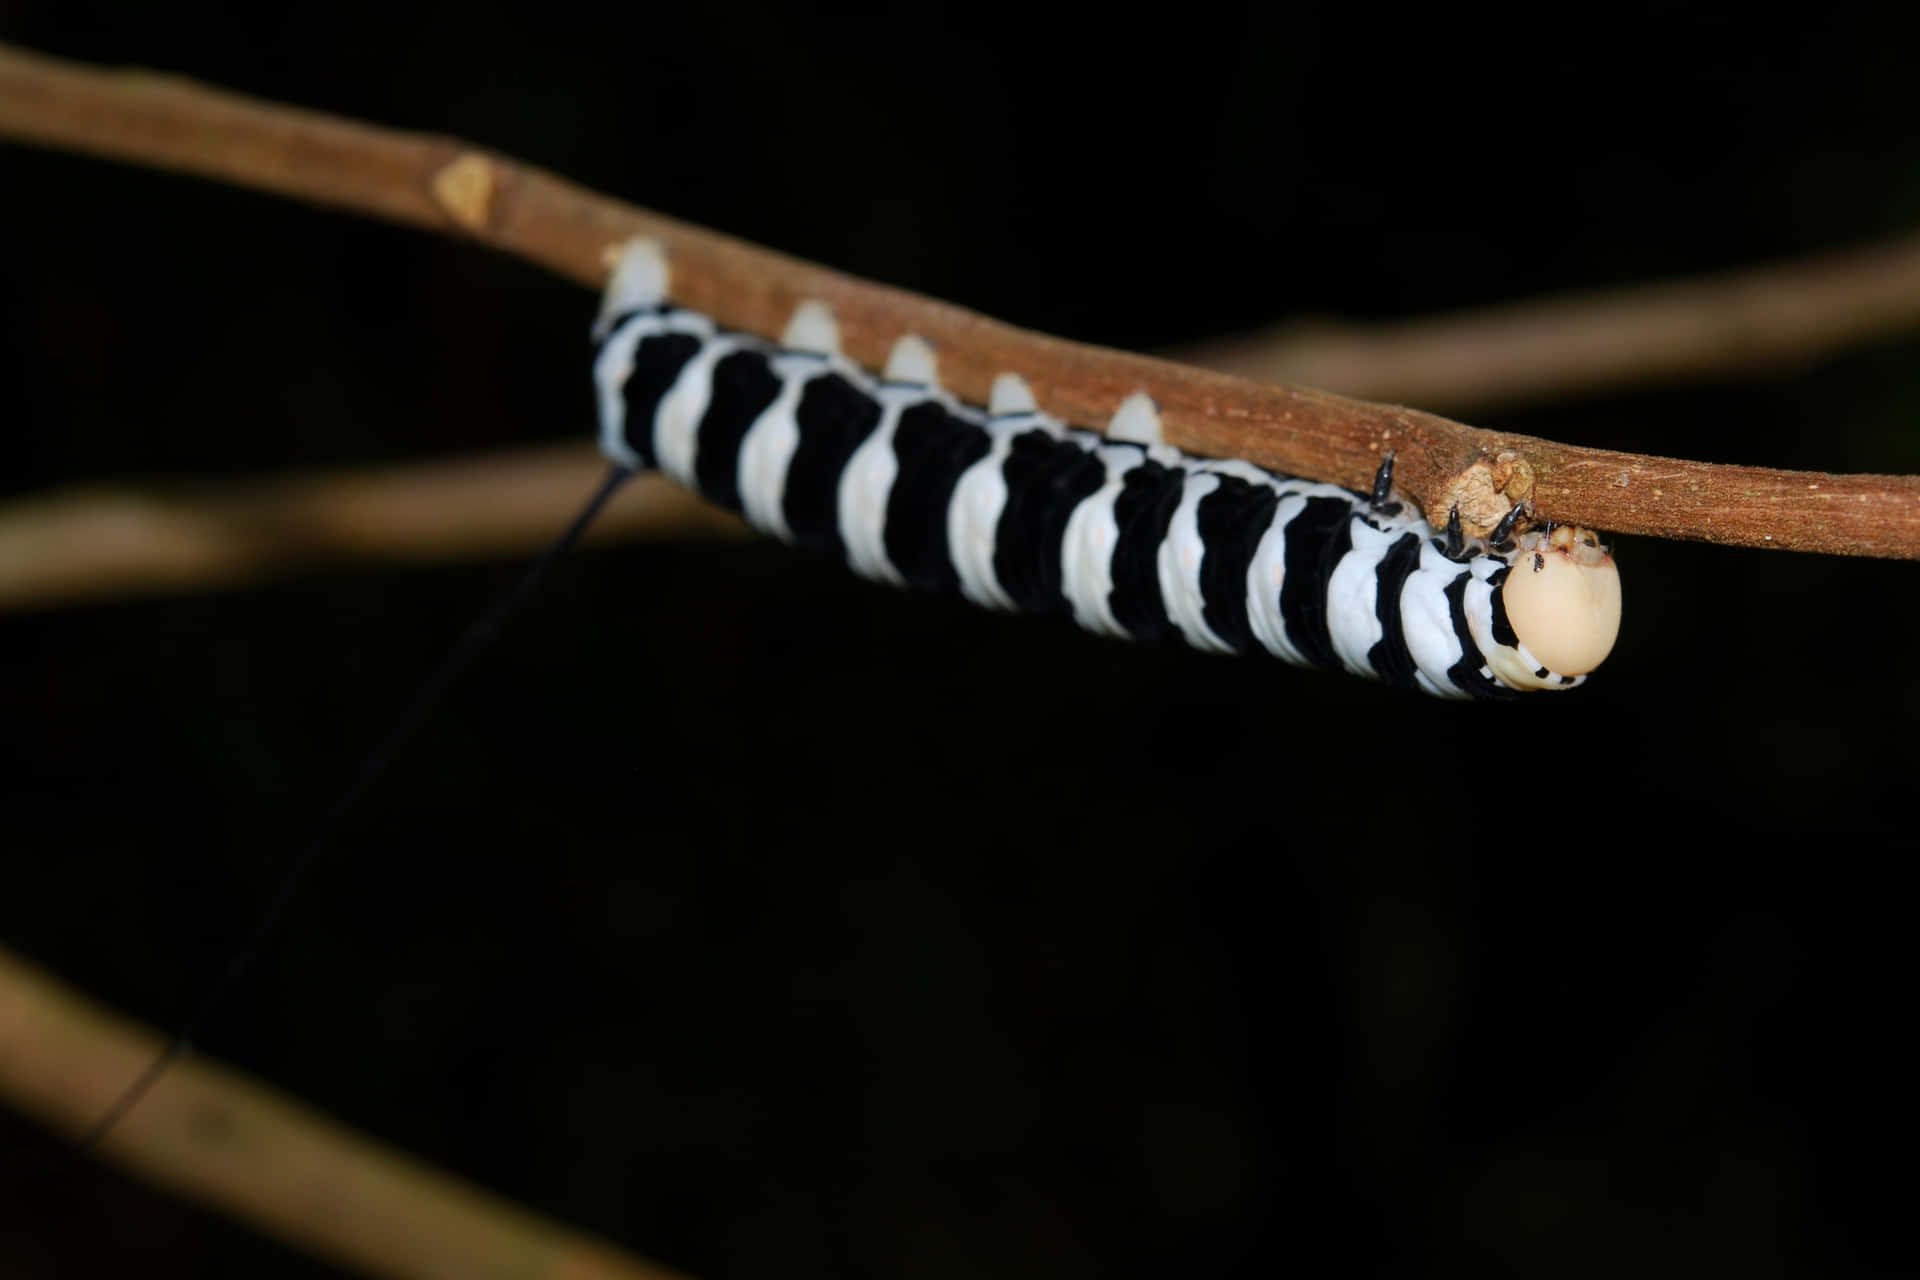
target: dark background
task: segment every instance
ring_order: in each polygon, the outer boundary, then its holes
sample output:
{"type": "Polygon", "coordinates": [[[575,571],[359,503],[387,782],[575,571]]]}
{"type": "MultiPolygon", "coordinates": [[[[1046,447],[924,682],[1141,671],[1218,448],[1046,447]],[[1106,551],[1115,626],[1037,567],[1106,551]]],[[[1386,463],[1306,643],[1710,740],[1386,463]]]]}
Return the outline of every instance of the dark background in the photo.
{"type": "MultiPolygon", "coordinates": [[[[1266,1270],[1333,1259],[1343,1273],[1458,1275],[1889,1274],[1912,1266],[1911,801],[1919,695],[1915,566],[1620,539],[1627,613],[1618,651],[1586,690],[1504,706],[1442,705],[1335,676],[1128,646],[879,588],[771,543],[626,547],[574,555],[363,809],[206,1049],[363,1130],[532,1207],[703,1276],[1089,1276],[1266,1270]]],[[[1366,320],[1718,269],[1865,242],[1920,225],[1920,125],[1908,46],[1886,30],[1790,31],[1765,45],[1720,26],[1582,15],[1573,31],[1414,25],[1370,8],[1344,20],[1095,11],[1055,34],[1026,7],[894,8],[892,19],[733,6],[639,5],[594,17],[559,6],[113,8],[0,0],[0,36],[65,56],[170,69],[261,95],[489,144],[645,206],[1052,333],[1140,349],[1312,312],[1366,320]]],[[[586,435],[588,292],[481,249],[179,177],[0,148],[0,328],[7,495],[115,479],[205,477],[435,456],[586,435]]],[[[505,562],[436,569],[341,569],[251,589],[17,614],[0,622],[5,774],[0,939],[123,1011],[168,1023],[209,983],[308,822],[457,632],[516,570],[505,562]]],[[[1920,471],[1920,342],[1907,338],[1821,364],[1482,419],[1588,445],[1827,470],[1920,471]]],[[[0,1274],[307,1275],[329,1269],[100,1167],[75,1167],[31,1122],[3,1115],[0,1162],[48,1172],[0,1202],[0,1274]]]]}

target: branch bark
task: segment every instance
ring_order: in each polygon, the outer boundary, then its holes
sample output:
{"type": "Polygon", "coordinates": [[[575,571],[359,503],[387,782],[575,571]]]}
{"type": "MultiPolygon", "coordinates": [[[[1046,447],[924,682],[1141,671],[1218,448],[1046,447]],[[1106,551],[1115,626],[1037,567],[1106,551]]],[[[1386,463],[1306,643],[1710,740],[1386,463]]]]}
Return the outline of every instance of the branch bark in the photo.
{"type": "MultiPolygon", "coordinates": [[[[672,1280],[679,1274],[625,1255],[611,1246],[558,1226],[391,1151],[202,1058],[178,1062],[105,1140],[104,1155],[158,1185],[221,1210],[293,1245],[370,1273],[407,1280],[454,1275],[486,1280],[672,1280]]],[[[97,1118],[160,1047],[159,1037],[102,1011],[0,949],[0,1097],[67,1135],[76,1135],[97,1118]]]]}
{"type": "MultiPolygon", "coordinates": [[[[580,445],[407,467],[299,475],[185,490],[141,489],[75,491],[0,505],[0,608],[50,605],[148,591],[163,591],[251,582],[309,564],[366,558],[426,563],[524,549],[550,539],[590,492],[607,467],[591,446],[580,445]]],[[[591,540],[745,535],[745,524],[656,474],[636,477],[616,496],[586,536],[591,540]]]]}
{"type": "Polygon", "coordinates": [[[1458,503],[1469,532],[1486,532],[1515,502],[1532,501],[1540,517],[1628,533],[1827,553],[1920,558],[1920,476],[1834,475],[1715,465],[1585,448],[1469,427],[1428,413],[1287,385],[1271,385],[1031,334],[940,302],[859,280],[614,201],[544,172],[448,139],[385,130],[144,73],[102,71],[0,48],[0,136],[189,172],[479,240],[596,287],[605,280],[613,247],[639,234],[660,239],[673,259],[675,298],[731,327],[774,338],[800,300],[820,298],[837,312],[849,356],[876,368],[898,334],[918,332],[940,351],[943,381],[965,398],[983,402],[995,373],[1010,369],[1028,378],[1045,409],[1067,421],[1098,428],[1126,394],[1143,389],[1160,404],[1170,442],[1197,454],[1241,457],[1282,471],[1364,488],[1387,450],[1395,451],[1399,486],[1432,514],[1458,503]]]}

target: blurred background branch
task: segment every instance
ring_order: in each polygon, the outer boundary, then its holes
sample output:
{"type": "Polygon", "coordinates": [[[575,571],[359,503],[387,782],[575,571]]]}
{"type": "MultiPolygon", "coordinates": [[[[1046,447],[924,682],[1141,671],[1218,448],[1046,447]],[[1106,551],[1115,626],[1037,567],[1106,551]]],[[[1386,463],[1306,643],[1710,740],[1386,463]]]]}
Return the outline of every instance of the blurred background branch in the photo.
{"type": "Polygon", "coordinates": [[[1585,293],[1367,326],[1330,321],[1294,321],[1255,332],[1185,345],[1165,352],[1169,357],[1250,379],[1307,383],[1365,399],[1414,404],[1449,412],[1466,412],[1681,380],[1791,371],[1850,347],[1907,332],[1920,323],[1920,236],[1908,236],[1879,245],[1699,279],[1585,293]]]}
{"type": "MultiPolygon", "coordinates": [[[[104,1141],[103,1155],[147,1180],[233,1216],[274,1237],[370,1274],[413,1280],[455,1276],[483,1280],[671,1280],[678,1274],[551,1223],[347,1130],[225,1068],[191,1058],[178,1063],[104,1141]]],[[[0,1098],[70,1136],[90,1125],[158,1049],[160,1038],[100,1009],[0,948],[0,1098]]]]}
{"type": "MultiPolygon", "coordinates": [[[[0,504],[0,609],[47,605],[149,592],[232,585],[286,573],[303,566],[355,560],[430,562],[523,550],[548,541],[604,474],[605,463],[589,445],[544,448],[429,464],[248,479],[217,485],[93,488],[0,504]]],[[[634,478],[604,512],[587,537],[598,541],[743,535],[744,524],[655,473],[634,478]]]]}

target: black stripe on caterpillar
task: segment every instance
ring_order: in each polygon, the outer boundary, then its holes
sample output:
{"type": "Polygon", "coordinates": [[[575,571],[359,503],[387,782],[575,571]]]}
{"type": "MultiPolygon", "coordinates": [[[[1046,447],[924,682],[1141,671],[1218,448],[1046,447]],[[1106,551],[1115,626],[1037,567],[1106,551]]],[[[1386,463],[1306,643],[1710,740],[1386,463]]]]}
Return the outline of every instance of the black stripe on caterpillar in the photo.
{"type": "Polygon", "coordinates": [[[1090,631],[1227,653],[1267,652],[1295,664],[1334,668],[1447,697],[1497,697],[1580,684],[1611,648],[1619,620],[1619,574],[1595,534],[1565,526],[1469,543],[1453,521],[1444,537],[1390,491],[1390,454],[1371,495],[1272,473],[1243,461],[1190,457],[1162,443],[1158,413],[1143,394],[1122,403],[1106,435],[1068,427],[1040,413],[1026,383],[1010,373],[997,378],[986,409],[962,403],[938,386],[933,350],[915,336],[899,340],[878,380],[841,356],[834,318],[819,302],[798,307],[780,345],[719,329],[710,318],[668,303],[668,264],[657,244],[639,240],[624,251],[594,330],[602,451],[617,464],[658,469],[786,542],[839,555],[858,573],[883,582],[961,594],[982,606],[1069,617],[1090,631]]]}

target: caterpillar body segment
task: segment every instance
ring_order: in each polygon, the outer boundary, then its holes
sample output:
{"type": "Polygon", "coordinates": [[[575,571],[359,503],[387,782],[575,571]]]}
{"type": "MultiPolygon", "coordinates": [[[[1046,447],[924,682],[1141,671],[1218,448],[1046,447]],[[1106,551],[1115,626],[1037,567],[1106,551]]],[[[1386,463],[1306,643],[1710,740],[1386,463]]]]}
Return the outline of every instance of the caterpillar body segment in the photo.
{"type": "Polygon", "coordinates": [[[1594,534],[1565,526],[1514,536],[1509,522],[1491,547],[1461,538],[1456,521],[1443,537],[1392,491],[1390,455],[1370,495],[1272,473],[1242,461],[1194,458],[1162,443],[1158,415],[1144,395],[1127,398],[1106,435],[1068,427],[1040,412],[1030,388],[1011,373],[997,378],[986,408],[963,403],[938,385],[935,353],[917,336],[900,340],[878,379],[844,358],[831,314],[816,302],[798,307],[780,345],[719,329],[710,319],[667,302],[667,266],[657,246],[640,240],[622,257],[595,329],[602,451],[619,464],[659,469],[779,539],[839,555],[865,577],[924,590],[954,592],[987,607],[1066,617],[1090,631],[1223,653],[1267,653],[1292,663],[1339,669],[1444,697],[1496,697],[1579,685],[1610,649],[1619,619],[1618,571],[1594,534]]]}

